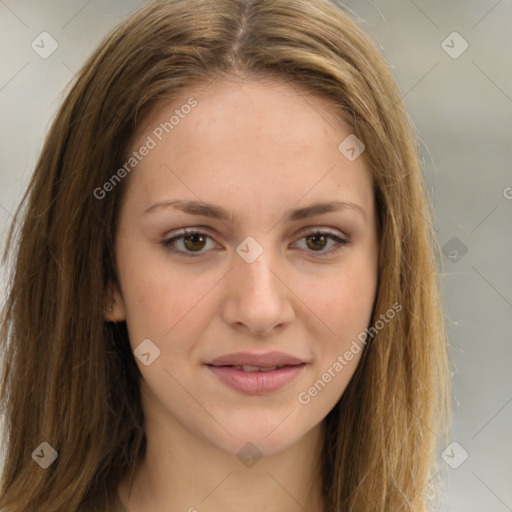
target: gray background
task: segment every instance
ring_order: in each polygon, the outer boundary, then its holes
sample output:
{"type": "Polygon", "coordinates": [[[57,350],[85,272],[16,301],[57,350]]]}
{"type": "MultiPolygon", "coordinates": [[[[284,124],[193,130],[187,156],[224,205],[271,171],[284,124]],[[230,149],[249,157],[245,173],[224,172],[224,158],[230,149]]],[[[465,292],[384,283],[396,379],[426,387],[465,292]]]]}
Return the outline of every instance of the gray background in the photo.
{"type": "MultiPolygon", "coordinates": [[[[435,477],[444,482],[446,492],[437,509],[453,512],[512,512],[512,335],[512,273],[510,269],[512,250],[511,222],[512,218],[512,0],[462,0],[440,1],[412,0],[348,1],[344,5],[379,45],[395,74],[421,141],[426,177],[436,214],[435,223],[439,244],[444,253],[442,270],[445,280],[446,314],[449,326],[452,370],[454,374],[454,422],[451,438],[455,443],[445,453],[444,471],[435,477]],[[469,46],[460,56],[463,40],[449,35],[456,30],[469,46]]],[[[139,0],[110,1],[88,0],[0,0],[0,127],[1,139],[0,194],[0,243],[3,248],[7,226],[29,178],[56,109],[76,71],[110,29],[143,3],[139,0]],[[59,43],[56,51],[44,60],[30,45],[45,30],[59,43]]]]}

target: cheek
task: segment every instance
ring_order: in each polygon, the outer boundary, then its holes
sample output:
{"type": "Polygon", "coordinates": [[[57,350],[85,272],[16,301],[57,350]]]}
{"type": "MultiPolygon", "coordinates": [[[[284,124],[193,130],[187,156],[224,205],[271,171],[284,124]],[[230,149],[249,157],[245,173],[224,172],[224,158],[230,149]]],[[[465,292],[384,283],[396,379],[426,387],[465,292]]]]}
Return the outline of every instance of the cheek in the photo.
{"type": "Polygon", "coordinates": [[[340,271],[337,278],[326,279],[308,298],[312,310],[322,320],[321,325],[313,336],[317,341],[313,347],[316,362],[312,377],[297,398],[300,404],[306,404],[311,418],[323,417],[333,408],[347,387],[360,361],[365,346],[358,337],[369,326],[376,290],[376,274],[365,266],[350,266],[350,272],[340,271]]]}
{"type": "Polygon", "coordinates": [[[162,347],[186,328],[199,329],[201,317],[199,313],[202,301],[215,284],[213,280],[204,276],[192,275],[192,271],[170,264],[163,249],[159,250],[152,247],[146,250],[127,244],[120,248],[120,257],[118,262],[128,329],[132,346],[136,346],[142,339],[149,338],[162,347]]]}
{"type": "Polygon", "coordinates": [[[330,334],[335,337],[338,341],[347,337],[356,335],[367,327],[371,317],[376,291],[376,273],[373,268],[365,266],[347,266],[325,276],[321,280],[317,278],[304,288],[307,292],[303,295],[305,304],[318,316],[329,329],[330,334]]]}
{"type": "Polygon", "coordinates": [[[201,304],[201,298],[205,296],[211,287],[206,280],[196,279],[192,288],[189,284],[191,282],[186,280],[181,276],[161,276],[153,282],[148,275],[144,274],[143,279],[134,285],[126,298],[129,304],[127,308],[127,323],[136,336],[138,334],[146,337],[150,333],[164,344],[168,344],[173,339],[182,336],[185,331],[189,333],[201,329],[201,318],[205,318],[204,308],[206,304],[201,304]],[[188,283],[189,289],[185,289],[188,283]]]}
{"type": "Polygon", "coordinates": [[[352,378],[363,353],[364,345],[361,341],[361,335],[369,326],[377,288],[377,262],[374,252],[355,251],[337,269],[325,276],[312,287],[305,302],[321,321],[315,332],[318,340],[314,347],[317,362],[314,381],[319,378],[325,385],[325,390],[318,394],[323,397],[315,400],[317,406],[325,412],[335,404],[352,378]]]}

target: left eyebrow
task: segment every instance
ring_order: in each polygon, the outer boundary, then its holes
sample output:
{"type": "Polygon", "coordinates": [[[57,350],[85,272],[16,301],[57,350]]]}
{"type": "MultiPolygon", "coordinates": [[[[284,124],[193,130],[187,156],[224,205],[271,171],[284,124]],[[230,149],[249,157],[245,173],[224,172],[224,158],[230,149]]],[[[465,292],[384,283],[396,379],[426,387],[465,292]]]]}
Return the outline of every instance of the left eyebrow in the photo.
{"type": "MultiPolygon", "coordinates": [[[[205,202],[188,200],[165,200],[154,204],[148,208],[143,213],[145,214],[160,208],[172,207],[191,215],[208,217],[229,222],[230,220],[234,223],[238,215],[232,213],[220,206],[205,202]]],[[[350,209],[360,214],[366,219],[366,215],[364,209],[359,205],[355,203],[344,201],[335,200],[331,201],[316,203],[303,207],[289,210],[286,215],[289,220],[296,221],[323,214],[338,211],[345,209],[350,209]]]]}

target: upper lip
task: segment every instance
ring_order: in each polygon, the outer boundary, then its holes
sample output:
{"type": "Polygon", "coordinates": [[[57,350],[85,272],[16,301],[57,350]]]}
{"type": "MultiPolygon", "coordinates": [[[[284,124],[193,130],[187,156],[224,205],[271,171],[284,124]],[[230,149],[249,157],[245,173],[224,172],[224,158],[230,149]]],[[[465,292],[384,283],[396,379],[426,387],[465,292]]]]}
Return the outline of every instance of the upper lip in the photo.
{"type": "Polygon", "coordinates": [[[246,352],[240,352],[225,355],[214,359],[206,364],[217,366],[247,366],[266,367],[290,365],[298,365],[306,362],[294,356],[280,352],[269,352],[261,354],[246,352]]]}

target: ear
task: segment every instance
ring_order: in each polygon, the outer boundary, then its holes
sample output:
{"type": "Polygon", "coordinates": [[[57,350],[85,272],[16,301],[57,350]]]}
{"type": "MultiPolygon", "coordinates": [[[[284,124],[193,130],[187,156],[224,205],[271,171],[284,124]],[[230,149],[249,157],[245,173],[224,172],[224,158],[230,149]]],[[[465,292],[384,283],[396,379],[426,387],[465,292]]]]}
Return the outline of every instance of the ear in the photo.
{"type": "Polygon", "coordinates": [[[107,322],[117,322],[126,320],[126,313],[124,301],[119,287],[117,283],[109,282],[105,290],[104,305],[104,317],[107,322]]]}

